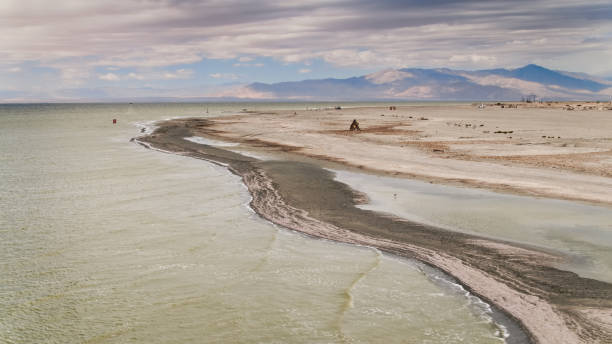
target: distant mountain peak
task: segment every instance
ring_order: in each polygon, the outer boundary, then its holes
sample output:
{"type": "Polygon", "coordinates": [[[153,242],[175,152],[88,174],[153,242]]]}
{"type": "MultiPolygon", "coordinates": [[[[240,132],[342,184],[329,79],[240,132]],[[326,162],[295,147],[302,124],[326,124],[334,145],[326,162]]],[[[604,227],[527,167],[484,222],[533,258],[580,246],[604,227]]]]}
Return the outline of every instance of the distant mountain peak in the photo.
{"type": "Polygon", "coordinates": [[[271,84],[256,83],[246,86],[254,94],[264,94],[276,99],[341,100],[450,100],[455,101],[498,100],[520,100],[526,95],[535,94],[539,99],[578,100],[600,99],[607,100],[612,94],[612,83],[588,75],[551,70],[536,64],[529,64],[515,69],[496,69],[472,71],[465,71],[442,68],[429,69],[417,68],[388,69],[362,76],[343,79],[331,79],[309,80],[271,84]]]}
{"type": "Polygon", "coordinates": [[[536,64],[528,64],[522,67],[516,69],[525,70],[551,70],[536,64]]]}
{"type": "Polygon", "coordinates": [[[413,74],[401,70],[393,69],[388,69],[369,74],[365,76],[366,79],[375,84],[381,84],[390,83],[407,78],[415,76],[413,74]]]}

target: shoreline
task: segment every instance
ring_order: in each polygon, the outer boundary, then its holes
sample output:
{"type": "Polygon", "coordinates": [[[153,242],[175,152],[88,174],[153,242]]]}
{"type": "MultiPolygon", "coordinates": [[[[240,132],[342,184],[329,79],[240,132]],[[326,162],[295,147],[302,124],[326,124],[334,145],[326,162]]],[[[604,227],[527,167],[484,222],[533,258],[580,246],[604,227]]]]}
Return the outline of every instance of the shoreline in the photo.
{"type": "Polygon", "coordinates": [[[213,138],[338,164],[372,173],[420,180],[435,183],[485,189],[498,192],[576,201],[608,207],[612,206],[612,197],[608,190],[612,190],[612,138],[608,138],[612,123],[607,111],[590,110],[578,112],[540,106],[504,108],[490,103],[484,110],[466,104],[449,106],[408,106],[392,111],[379,107],[300,111],[250,112],[225,117],[211,118],[208,125],[196,128],[196,134],[213,138]],[[354,118],[359,118],[362,131],[349,132],[346,125],[354,118]]]}
{"type": "Polygon", "coordinates": [[[556,343],[599,342],[608,335],[608,330],[596,322],[596,318],[612,308],[612,288],[610,284],[579,277],[575,274],[553,268],[551,263],[561,258],[550,254],[522,248],[497,240],[487,239],[461,233],[456,233],[398,219],[354,207],[364,201],[363,196],[341,183],[334,181],[331,173],[311,164],[278,161],[264,162],[229,151],[187,141],[182,138],[194,136],[192,132],[210,124],[206,119],[182,119],[164,122],[153,134],[138,139],[160,149],[211,161],[226,166],[234,173],[242,177],[253,198],[250,206],[265,219],[287,228],[320,238],[373,247],[398,256],[416,259],[441,270],[457,279],[465,288],[518,321],[535,343],[556,343]]]}
{"type": "MultiPolygon", "coordinates": [[[[478,294],[471,288],[464,284],[449,272],[427,261],[404,254],[400,254],[396,251],[387,249],[365,242],[348,241],[334,236],[330,237],[321,233],[316,233],[305,231],[270,218],[269,213],[261,212],[253,204],[254,197],[250,201],[245,204],[249,210],[275,225],[279,225],[284,229],[312,239],[332,241],[341,244],[368,247],[379,251],[396,259],[406,259],[417,267],[434,283],[445,283],[457,285],[466,293],[465,297],[473,296],[486,305],[490,310],[489,316],[491,321],[496,324],[500,332],[500,338],[507,344],[526,344],[535,343],[531,334],[523,325],[521,321],[497,306],[495,303],[478,294]],[[445,282],[433,281],[434,275],[440,277],[445,282]]],[[[211,163],[221,167],[227,168],[229,172],[241,178],[245,187],[252,195],[250,185],[245,182],[244,176],[232,168],[229,164],[209,158],[187,153],[161,149],[145,141],[141,141],[142,137],[130,140],[148,149],[152,149],[163,153],[184,155],[211,163]]],[[[355,200],[355,204],[360,204],[367,200],[358,196],[355,200]]],[[[195,140],[187,140],[199,144],[206,145],[195,140]]],[[[207,146],[209,150],[214,146],[207,146]]],[[[345,185],[341,182],[334,181],[340,184],[345,185]]]]}

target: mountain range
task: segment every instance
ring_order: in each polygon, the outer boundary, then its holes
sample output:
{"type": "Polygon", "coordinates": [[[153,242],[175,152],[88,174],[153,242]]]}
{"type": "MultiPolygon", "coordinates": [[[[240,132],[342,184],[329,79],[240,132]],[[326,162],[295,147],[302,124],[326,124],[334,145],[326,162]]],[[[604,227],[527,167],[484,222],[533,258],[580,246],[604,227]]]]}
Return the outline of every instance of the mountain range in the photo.
{"type": "Polygon", "coordinates": [[[585,74],[551,70],[537,65],[531,64],[517,69],[495,69],[471,71],[444,68],[434,69],[409,68],[403,69],[389,69],[362,76],[340,79],[330,78],[268,84],[262,83],[254,83],[241,87],[239,92],[245,98],[258,98],[292,100],[431,100],[463,101],[496,100],[517,101],[530,96],[542,100],[609,100],[612,95],[612,81],[585,74]]]}

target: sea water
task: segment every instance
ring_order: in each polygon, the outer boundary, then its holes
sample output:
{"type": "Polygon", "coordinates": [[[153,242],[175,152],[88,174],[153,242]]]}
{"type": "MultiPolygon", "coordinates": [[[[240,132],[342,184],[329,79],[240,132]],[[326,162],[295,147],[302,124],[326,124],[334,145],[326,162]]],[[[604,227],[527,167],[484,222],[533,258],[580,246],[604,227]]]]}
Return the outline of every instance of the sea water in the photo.
{"type": "Polygon", "coordinates": [[[376,250],[309,238],[272,225],[260,218],[247,206],[251,198],[239,178],[222,167],[200,160],[147,149],[128,140],[159,119],[187,116],[215,116],[239,112],[244,108],[305,108],[304,104],[61,104],[53,105],[0,105],[0,343],[290,343],[503,343],[504,330],[492,322],[487,306],[458,286],[425,272],[417,263],[384,255],[376,250]]]}

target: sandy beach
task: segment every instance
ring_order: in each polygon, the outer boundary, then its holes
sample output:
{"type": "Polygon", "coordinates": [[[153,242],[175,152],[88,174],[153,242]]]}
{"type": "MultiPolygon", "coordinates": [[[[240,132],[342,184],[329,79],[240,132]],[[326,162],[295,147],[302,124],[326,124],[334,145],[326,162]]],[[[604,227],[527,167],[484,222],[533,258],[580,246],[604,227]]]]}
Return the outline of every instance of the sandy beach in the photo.
{"type": "Polygon", "coordinates": [[[376,108],[320,109],[266,113],[252,113],[215,119],[210,127],[202,128],[200,133],[238,142],[282,149],[294,153],[334,161],[368,170],[437,182],[487,188],[502,191],[612,205],[612,137],[612,105],[592,103],[507,104],[490,104],[481,109],[475,104],[444,106],[406,106],[391,110],[387,107],[376,108]],[[362,130],[351,132],[347,130],[352,119],[357,119],[362,130]]]}
{"type": "Polygon", "coordinates": [[[234,116],[211,119],[180,119],[163,122],[153,134],[138,138],[139,142],[155,148],[222,164],[241,177],[253,197],[251,207],[264,218],[281,226],[313,236],[348,243],[371,246],[396,255],[418,259],[455,277],[460,283],[516,320],[530,339],[510,336],[509,342],[562,343],[610,343],[612,336],[612,285],[555,268],[556,263],[564,257],[515,244],[437,228],[358,208],[365,196],[334,180],[332,173],[313,163],[294,161],[263,161],[227,150],[184,140],[185,137],[199,136],[240,143],[260,152],[286,152],[344,164],[365,170],[438,182],[480,187],[509,192],[583,201],[605,205],[612,205],[612,140],[606,137],[612,128],[612,112],[595,104],[571,104],[572,111],[564,103],[528,105],[490,104],[481,109],[476,105],[382,108],[324,109],[254,113],[246,111],[234,116]],[[354,118],[360,122],[361,131],[348,132],[348,126],[354,118]]]}

